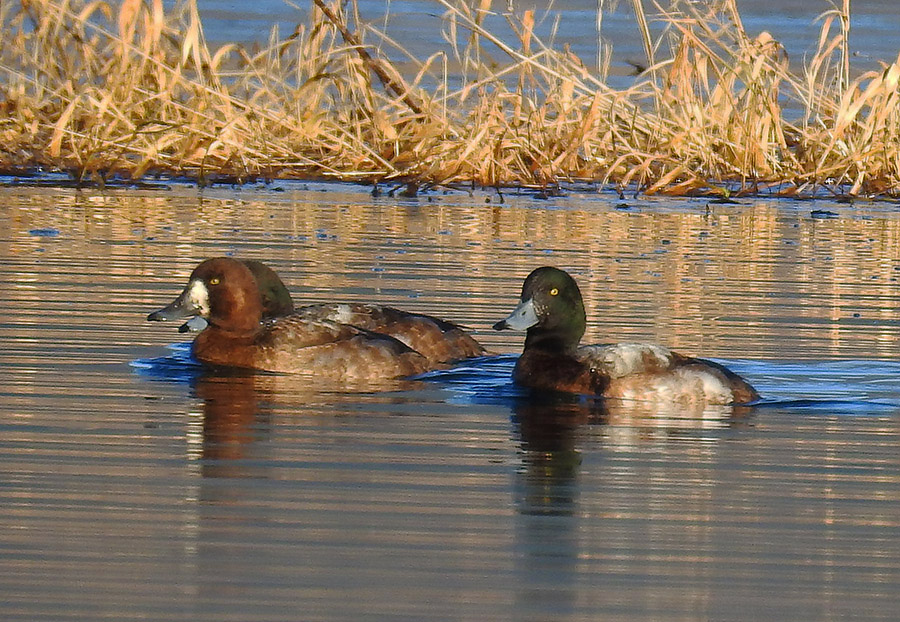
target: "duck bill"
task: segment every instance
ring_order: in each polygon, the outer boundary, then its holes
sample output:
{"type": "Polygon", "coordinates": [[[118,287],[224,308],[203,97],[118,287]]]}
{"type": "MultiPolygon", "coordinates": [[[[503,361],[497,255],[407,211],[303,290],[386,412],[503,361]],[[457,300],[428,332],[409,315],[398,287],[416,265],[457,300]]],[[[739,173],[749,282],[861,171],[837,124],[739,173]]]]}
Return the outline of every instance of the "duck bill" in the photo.
{"type": "Polygon", "coordinates": [[[159,322],[185,319],[208,314],[208,294],[204,285],[200,282],[192,282],[174,301],[165,307],[149,314],[146,320],[159,322]]]}
{"type": "Polygon", "coordinates": [[[179,333],[198,332],[202,332],[208,326],[208,322],[203,317],[195,316],[189,319],[179,327],[178,331],[179,333]]]}
{"type": "Polygon", "coordinates": [[[512,312],[509,316],[493,325],[493,329],[498,331],[508,329],[524,331],[538,323],[538,319],[534,305],[533,299],[529,299],[521,302],[512,312]]]}

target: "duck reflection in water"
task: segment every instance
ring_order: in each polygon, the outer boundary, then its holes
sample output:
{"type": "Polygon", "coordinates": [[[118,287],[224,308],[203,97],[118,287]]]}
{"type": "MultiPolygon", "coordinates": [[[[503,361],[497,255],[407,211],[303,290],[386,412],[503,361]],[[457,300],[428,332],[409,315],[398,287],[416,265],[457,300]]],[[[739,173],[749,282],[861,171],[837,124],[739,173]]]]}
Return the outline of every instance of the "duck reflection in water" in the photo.
{"type": "Polygon", "coordinates": [[[212,478],[267,478],[270,474],[265,471],[272,462],[272,431],[276,424],[272,414],[283,411],[314,410],[334,411],[333,398],[335,394],[367,395],[371,392],[399,392],[416,390],[422,383],[414,380],[395,380],[354,385],[345,383],[320,381],[315,387],[310,387],[305,378],[287,375],[278,375],[226,368],[205,368],[190,380],[194,395],[201,401],[202,419],[202,436],[197,457],[200,461],[202,476],[212,478]]]}
{"type": "Polygon", "coordinates": [[[529,391],[513,403],[513,432],[518,439],[522,457],[517,499],[520,514],[572,514],[578,495],[576,481],[582,464],[581,445],[589,438],[606,444],[664,441],[669,438],[680,438],[743,425],[754,411],[753,407],[733,405],[683,405],[629,401],[581,396],[563,392],[529,391]]]}
{"type": "Polygon", "coordinates": [[[513,485],[514,504],[517,509],[514,521],[517,586],[513,615],[522,619],[537,619],[534,613],[540,613],[542,619],[559,619],[576,611],[579,560],[582,552],[580,537],[580,495],[579,474],[582,468],[581,445],[594,426],[606,422],[606,413],[599,400],[584,400],[570,394],[541,392],[516,400],[513,409],[513,434],[517,436],[521,454],[521,465],[516,474],[513,485]]]}
{"type": "Polygon", "coordinates": [[[232,374],[228,375],[206,375],[198,377],[194,384],[194,393],[202,402],[202,414],[201,473],[203,477],[224,478],[249,477],[259,474],[245,460],[267,444],[255,442],[268,435],[271,425],[270,416],[260,407],[259,388],[261,376],[232,374]]]}
{"type": "Polygon", "coordinates": [[[603,467],[596,462],[604,460],[604,446],[664,443],[671,437],[682,439],[691,435],[707,438],[710,430],[720,430],[741,424],[754,410],[750,407],[725,406],[707,407],[698,411],[678,409],[670,405],[629,402],[534,390],[518,398],[513,405],[513,436],[520,448],[521,462],[513,483],[513,500],[517,510],[514,521],[515,534],[517,589],[513,615],[522,619],[559,619],[576,614],[581,593],[577,587],[584,574],[584,552],[595,549],[583,539],[598,535],[585,528],[598,520],[605,526],[605,518],[582,520],[583,515],[597,512],[609,507],[602,499],[589,498],[597,483],[584,485],[580,482],[603,467]]]}
{"type": "Polygon", "coordinates": [[[514,432],[518,437],[522,458],[522,463],[516,489],[519,512],[523,514],[569,515],[573,513],[576,495],[575,481],[581,465],[580,440],[588,423],[604,423],[605,411],[598,400],[581,400],[576,396],[559,393],[540,393],[529,399],[520,399],[515,404],[513,414],[514,432]]]}

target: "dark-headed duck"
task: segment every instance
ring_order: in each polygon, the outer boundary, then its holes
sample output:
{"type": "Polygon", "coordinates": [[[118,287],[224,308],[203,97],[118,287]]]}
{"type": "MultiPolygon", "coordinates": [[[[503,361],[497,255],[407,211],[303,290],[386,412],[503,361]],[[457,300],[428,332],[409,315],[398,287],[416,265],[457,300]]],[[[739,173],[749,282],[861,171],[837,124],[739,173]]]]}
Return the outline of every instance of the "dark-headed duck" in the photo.
{"type": "Polygon", "coordinates": [[[581,293],[574,279],[565,271],[551,267],[542,267],[533,271],[524,281],[520,303],[507,318],[493,325],[495,330],[511,329],[527,331],[524,350],[514,369],[514,379],[518,384],[540,390],[551,390],[629,400],[717,404],[744,404],[760,399],[756,390],[742,378],[722,365],[707,360],[685,356],[658,345],[631,343],[608,345],[578,346],[586,327],[586,315],[581,293]]]}
{"type": "Polygon", "coordinates": [[[199,360],[212,364],[294,373],[313,373],[339,378],[400,377],[434,368],[436,364],[483,354],[483,347],[458,326],[426,315],[409,313],[388,307],[359,304],[325,304],[302,307],[291,313],[272,316],[263,310],[267,290],[273,300],[282,299],[287,290],[274,272],[264,266],[262,284],[249,263],[222,257],[204,261],[194,270],[184,291],[172,304],[149,315],[147,320],[160,321],[200,316],[210,324],[193,343],[193,353],[199,360]]]}

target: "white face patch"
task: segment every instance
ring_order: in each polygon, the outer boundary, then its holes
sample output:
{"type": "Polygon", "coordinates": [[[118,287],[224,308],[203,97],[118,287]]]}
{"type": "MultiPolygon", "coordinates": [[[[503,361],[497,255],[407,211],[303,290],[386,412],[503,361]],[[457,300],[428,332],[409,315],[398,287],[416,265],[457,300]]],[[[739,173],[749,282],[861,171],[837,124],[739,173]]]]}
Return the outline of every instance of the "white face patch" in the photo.
{"type": "Polygon", "coordinates": [[[209,292],[205,284],[199,280],[192,280],[188,288],[188,294],[191,305],[198,310],[198,313],[201,317],[208,318],[210,313],[209,292]]]}

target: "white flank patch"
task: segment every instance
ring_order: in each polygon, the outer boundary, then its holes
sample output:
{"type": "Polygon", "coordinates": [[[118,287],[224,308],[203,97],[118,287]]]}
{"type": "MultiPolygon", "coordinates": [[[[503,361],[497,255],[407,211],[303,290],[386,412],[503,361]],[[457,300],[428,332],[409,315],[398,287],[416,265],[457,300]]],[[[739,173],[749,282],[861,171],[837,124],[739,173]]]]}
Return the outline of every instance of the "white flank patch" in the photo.
{"type": "Polygon", "coordinates": [[[729,404],[733,399],[731,389],[714,374],[704,370],[680,368],[670,372],[646,375],[640,374],[619,378],[612,386],[611,396],[630,401],[679,404],[684,405],[715,404],[729,404]]]}
{"type": "Polygon", "coordinates": [[[348,324],[352,323],[353,315],[349,305],[345,304],[338,304],[335,311],[332,315],[332,321],[337,323],[348,324]]]}
{"type": "Polygon", "coordinates": [[[586,361],[596,367],[600,367],[612,378],[619,378],[632,374],[646,372],[646,357],[650,356],[658,361],[657,365],[662,368],[666,368],[671,362],[671,351],[664,347],[653,344],[629,343],[620,343],[606,346],[587,346],[580,348],[586,361]]]}
{"type": "Polygon", "coordinates": [[[733,401],[733,395],[730,386],[728,386],[715,374],[707,371],[699,370],[683,370],[683,376],[692,378],[700,384],[705,401],[714,404],[727,404],[733,401]]]}

